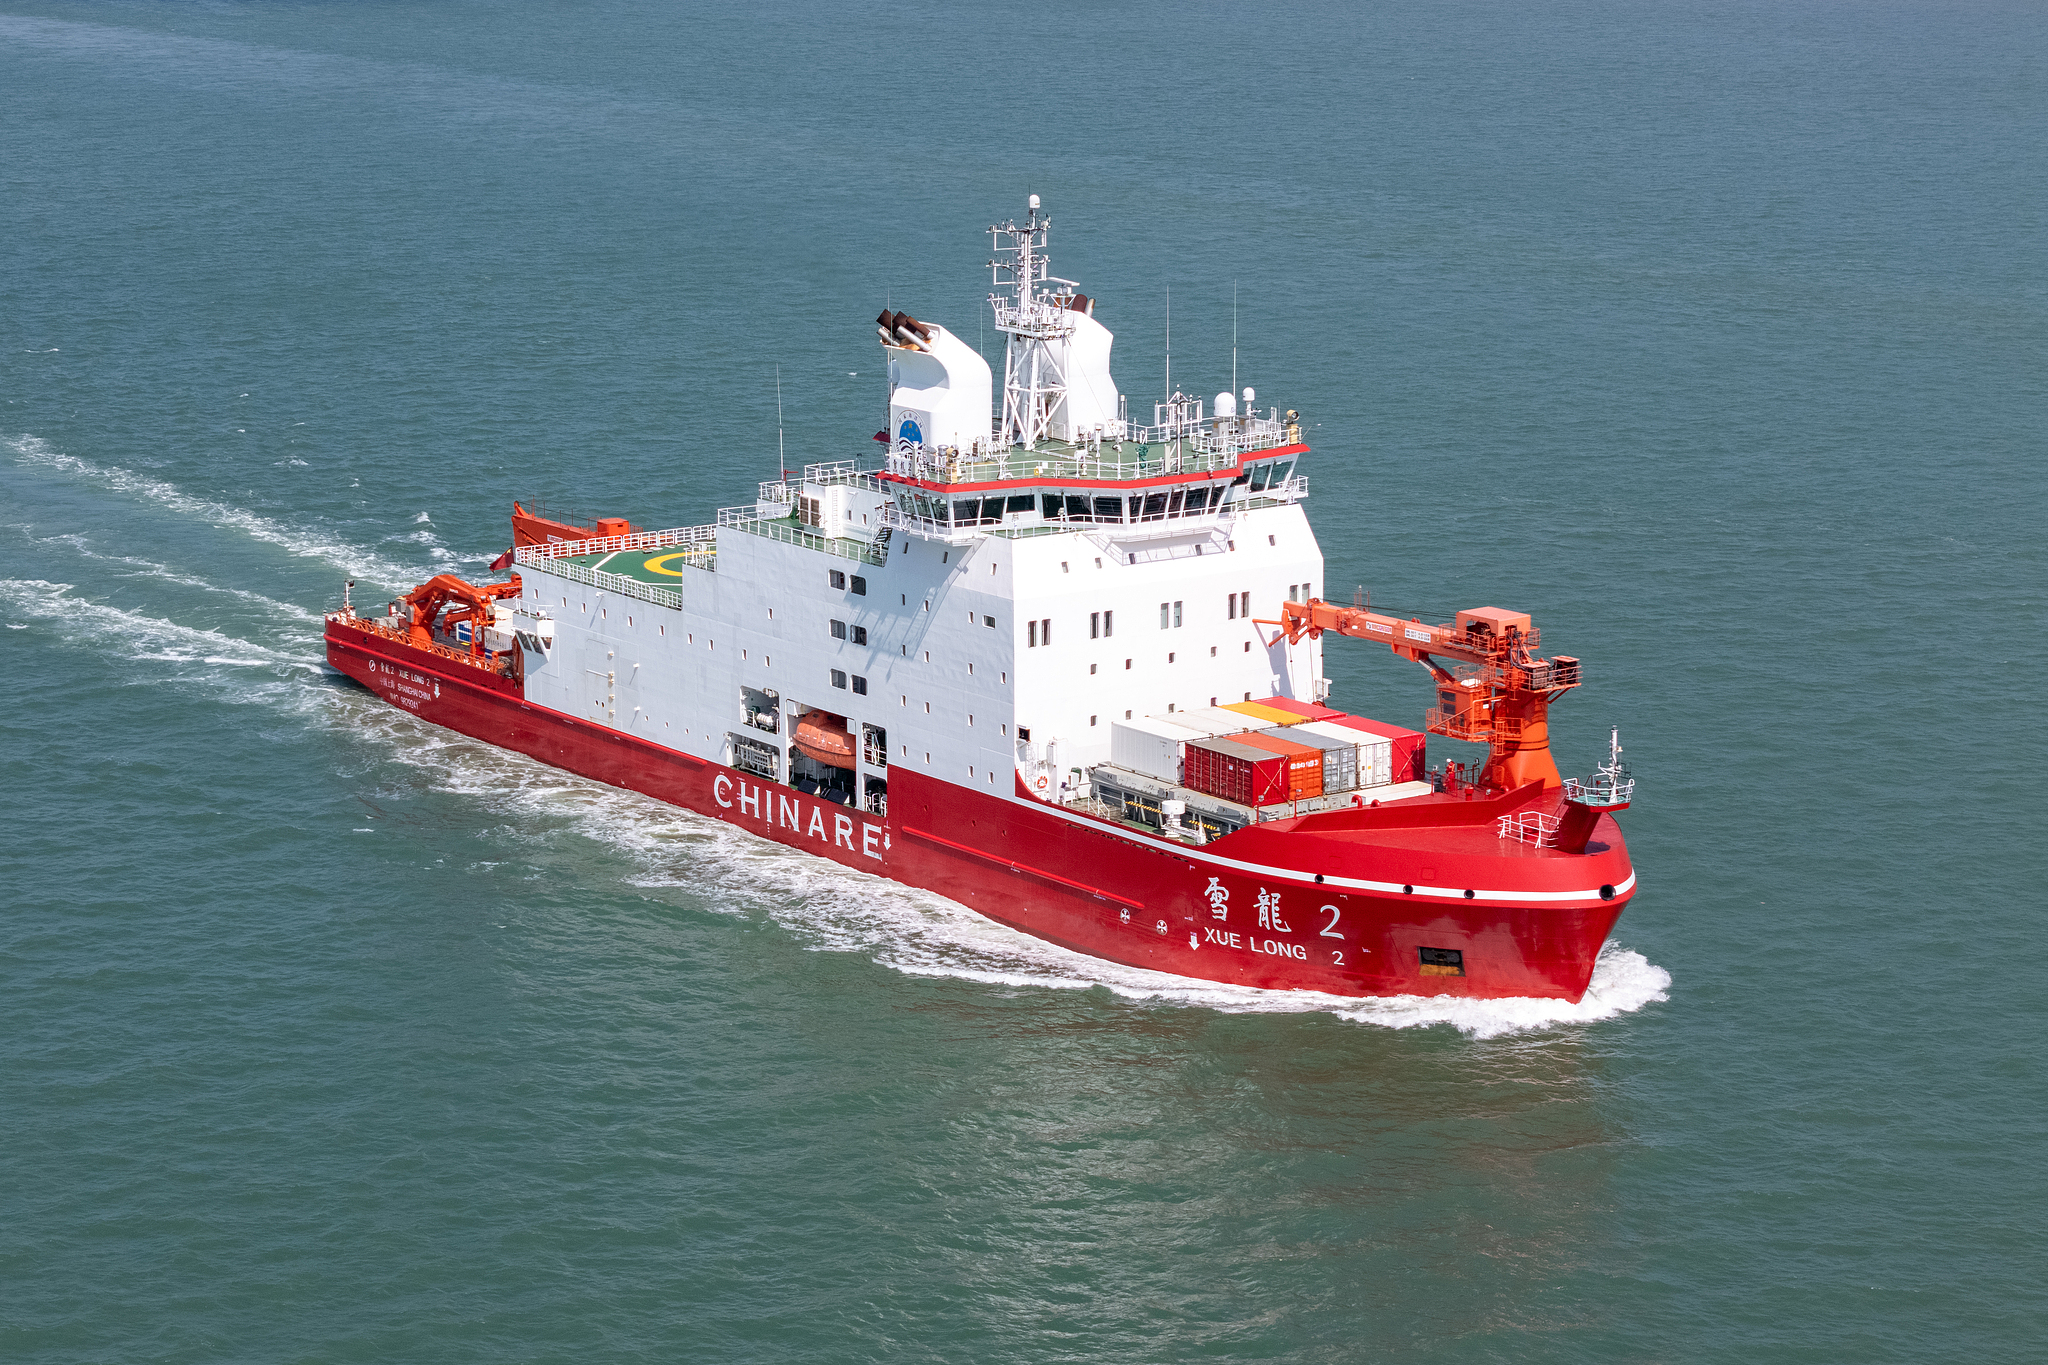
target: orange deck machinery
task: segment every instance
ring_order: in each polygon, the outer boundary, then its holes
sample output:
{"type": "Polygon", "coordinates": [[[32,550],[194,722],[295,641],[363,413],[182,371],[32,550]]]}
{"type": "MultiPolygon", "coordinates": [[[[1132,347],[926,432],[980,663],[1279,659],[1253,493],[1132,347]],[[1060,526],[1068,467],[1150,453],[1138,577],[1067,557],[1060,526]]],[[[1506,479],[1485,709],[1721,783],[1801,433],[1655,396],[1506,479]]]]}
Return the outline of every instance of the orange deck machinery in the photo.
{"type": "Polygon", "coordinates": [[[441,574],[415,588],[402,599],[409,609],[408,634],[416,644],[434,646],[434,627],[444,608],[449,608],[441,622],[443,631],[452,632],[460,622],[470,622],[469,652],[477,657],[485,653],[484,633],[494,619],[493,605],[498,599],[518,596],[522,589],[520,578],[516,575],[506,582],[479,587],[453,575],[441,574]]]}
{"type": "Polygon", "coordinates": [[[1541,638],[1529,615],[1491,607],[1459,612],[1454,623],[1433,625],[1381,615],[1361,606],[1345,607],[1315,599],[1284,604],[1279,624],[1291,644],[1329,632],[1388,643],[1394,652],[1428,667],[1438,687],[1438,704],[1427,711],[1426,730],[1448,738],[1489,744],[1490,754],[1479,784],[1506,792],[1537,780],[1547,789],[1564,785],[1549,750],[1547,711],[1550,701],[1581,682],[1580,660],[1566,655],[1543,659],[1533,653],[1541,638]]]}

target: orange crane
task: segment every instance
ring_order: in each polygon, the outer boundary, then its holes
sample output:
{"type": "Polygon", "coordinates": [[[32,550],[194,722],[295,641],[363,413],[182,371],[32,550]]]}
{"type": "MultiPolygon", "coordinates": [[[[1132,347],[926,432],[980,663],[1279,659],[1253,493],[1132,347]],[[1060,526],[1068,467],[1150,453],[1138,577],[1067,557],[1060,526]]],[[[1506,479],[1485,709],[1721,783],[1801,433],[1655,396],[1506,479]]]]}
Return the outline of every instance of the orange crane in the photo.
{"type": "Polygon", "coordinates": [[[471,625],[470,654],[480,656],[485,652],[484,632],[494,618],[493,604],[497,599],[518,596],[522,590],[521,579],[516,575],[506,582],[479,587],[452,575],[441,573],[412,590],[403,599],[410,611],[407,623],[409,636],[416,644],[434,646],[433,629],[437,618],[451,602],[460,604],[448,612],[441,624],[450,632],[459,621],[468,620],[471,625]]]}
{"type": "Polygon", "coordinates": [[[1453,624],[1425,625],[1419,619],[1399,620],[1359,606],[1345,607],[1315,599],[1283,604],[1281,626],[1290,644],[1328,632],[1388,643],[1394,652],[1428,668],[1437,685],[1437,704],[1427,711],[1426,730],[1448,738],[1489,744],[1490,753],[1479,783],[1505,792],[1538,780],[1547,789],[1564,785],[1549,750],[1547,712],[1550,701],[1581,682],[1580,660],[1569,655],[1543,659],[1533,653],[1541,638],[1529,615],[1491,607],[1459,612],[1453,624]]]}

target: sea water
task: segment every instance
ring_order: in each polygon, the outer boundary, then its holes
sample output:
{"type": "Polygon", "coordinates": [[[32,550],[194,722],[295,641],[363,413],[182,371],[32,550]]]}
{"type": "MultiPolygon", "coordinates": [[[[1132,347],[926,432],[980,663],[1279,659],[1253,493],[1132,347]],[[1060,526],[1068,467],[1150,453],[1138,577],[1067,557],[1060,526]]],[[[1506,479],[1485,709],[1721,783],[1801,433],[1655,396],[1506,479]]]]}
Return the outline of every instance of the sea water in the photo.
{"type": "MultiPolygon", "coordinates": [[[[2041,742],[2048,19],[2036,5],[913,6],[6,4],[0,16],[0,888],[0,1355],[32,1361],[2012,1361],[2038,1359],[2044,1322],[2041,742]],[[1172,384],[1300,410],[1329,593],[1433,621],[1482,604],[1526,610],[1587,677],[1553,712],[1560,764],[1587,771],[1617,725],[1642,786],[1624,824],[1642,883],[1582,1002],[1329,999],[1198,985],[1067,954],[910,891],[419,724],[324,667],[319,624],[349,578],[371,606],[439,570],[484,576],[515,496],[660,526],[702,522],[776,470],[778,371],[788,465],[861,456],[885,395],[870,319],[886,305],[943,323],[993,356],[980,231],[1035,192],[1053,215],[1053,268],[1096,298],[1134,414],[1172,384]]],[[[1424,674],[1362,642],[1330,642],[1338,705],[1411,724],[1429,700],[1424,674]]]]}

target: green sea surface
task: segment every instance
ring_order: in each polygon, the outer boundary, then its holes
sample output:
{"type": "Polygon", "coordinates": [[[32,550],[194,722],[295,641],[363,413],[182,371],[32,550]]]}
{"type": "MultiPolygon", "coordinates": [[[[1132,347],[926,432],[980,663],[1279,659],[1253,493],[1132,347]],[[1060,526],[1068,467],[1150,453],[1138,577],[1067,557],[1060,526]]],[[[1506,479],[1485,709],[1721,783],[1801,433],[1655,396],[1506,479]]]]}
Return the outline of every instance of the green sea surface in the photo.
{"type": "MultiPolygon", "coordinates": [[[[676,3],[0,3],[0,1349],[21,1362],[2027,1362],[2046,1355],[2042,720],[2048,332],[2048,12],[2036,3],[1498,3],[702,6],[676,3]],[[984,229],[1037,193],[1053,216],[1052,267],[1096,298],[1135,415],[1173,383],[1300,410],[1331,593],[1435,621],[1482,604],[1526,610],[1588,679],[1553,712],[1561,766],[1588,770],[1616,724],[1642,785],[1624,824],[1641,881],[1586,1002],[1343,1002],[1178,984],[1038,945],[948,904],[421,725],[326,669],[319,632],[347,577],[370,604],[442,570],[483,576],[517,497],[663,527],[704,522],[775,474],[778,369],[789,465],[867,454],[886,392],[870,319],[886,304],[944,324],[991,355],[984,229]]],[[[1328,649],[1339,706],[1413,725],[1431,696],[1421,671],[1359,641],[1328,649]]]]}

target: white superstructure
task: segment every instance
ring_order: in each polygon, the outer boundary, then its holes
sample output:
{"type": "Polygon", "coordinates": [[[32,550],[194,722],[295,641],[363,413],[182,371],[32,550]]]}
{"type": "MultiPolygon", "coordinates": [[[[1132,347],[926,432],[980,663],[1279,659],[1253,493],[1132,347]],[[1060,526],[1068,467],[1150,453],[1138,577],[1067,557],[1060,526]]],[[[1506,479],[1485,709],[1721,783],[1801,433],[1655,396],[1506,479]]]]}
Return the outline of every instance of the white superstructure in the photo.
{"type": "Polygon", "coordinates": [[[717,524],[518,551],[525,699],[678,751],[807,784],[845,803],[883,809],[889,773],[900,766],[1012,800],[1017,780],[1056,799],[1084,793],[1090,768],[1110,761],[1112,723],[1276,695],[1322,700],[1320,643],[1286,644],[1269,624],[1283,601],[1323,596],[1322,554],[1300,504],[1306,493],[1293,414],[1202,411],[1202,401],[1177,394],[1154,405],[1152,426],[1132,426],[1110,376],[1111,335],[1074,287],[1047,274],[1036,199],[1026,223],[993,229],[1011,237],[1013,295],[996,310],[1009,342],[1001,413],[996,413],[989,366],[942,327],[886,312],[879,323],[889,368],[891,441],[878,461],[809,466],[801,478],[763,484],[754,503],[722,512],[717,524]],[[795,748],[799,722],[816,713],[842,726],[856,752],[849,769],[822,765],[795,748]]]}

